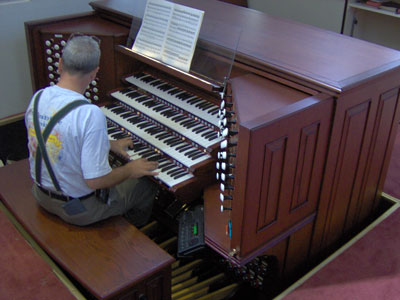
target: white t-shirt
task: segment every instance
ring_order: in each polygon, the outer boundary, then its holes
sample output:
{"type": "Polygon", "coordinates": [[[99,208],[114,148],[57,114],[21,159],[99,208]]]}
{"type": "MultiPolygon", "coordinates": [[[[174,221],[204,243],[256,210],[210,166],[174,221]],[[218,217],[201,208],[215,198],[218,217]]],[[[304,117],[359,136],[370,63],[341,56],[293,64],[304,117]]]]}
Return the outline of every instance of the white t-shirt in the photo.
{"type": "MultiPolygon", "coordinates": [[[[47,152],[55,175],[64,194],[74,197],[79,197],[90,193],[94,191],[88,187],[84,180],[103,176],[112,171],[108,159],[110,147],[107,132],[106,118],[98,106],[90,104],[80,106],[71,111],[60,121],[54,127],[46,143],[47,152]]],[[[76,100],[88,99],[78,93],[55,85],[44,89],[41,95],[38,108],[39,114],[39,121],[42,132],[52,116],[67,104],[76,100]]],[[[35,154],[38,147],[33,122],[33,100],[31,100],[25,115],[25,122],[28,132],[28,142],[31,176],[35,181],[35,154]]],[[[42,159],[41,185],[47,189],[56,191],[49,175],[45,164],[42,159]]]]}

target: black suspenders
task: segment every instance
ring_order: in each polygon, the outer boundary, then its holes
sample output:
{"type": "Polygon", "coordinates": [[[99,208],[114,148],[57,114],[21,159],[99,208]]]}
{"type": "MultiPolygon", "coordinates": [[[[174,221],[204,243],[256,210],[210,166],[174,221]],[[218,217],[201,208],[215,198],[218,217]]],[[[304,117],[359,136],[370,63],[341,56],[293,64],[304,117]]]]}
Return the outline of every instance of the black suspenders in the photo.
{"type": "Polygon", "coordinates": [[[50,120],[43,131],[43,133],[41,132],[38,117],[38,105],[43,89],[36,94],[34,98],[33,117],[34,128],[38,144],[35,157],[35,177],[38,185],[40,186],[41,182],[41,175],[42,157],[48,171],[52,181],[57,191],[61,192],[61,189],[52,168],[47,152],[45,145],[50,134],[52,130],[59,120],[60,120],[71,111],[75,108],[82,105],[91,104],[87,101],[83,100],[77,100],[72,102],[65,106],[54,115],[50,120]]]}

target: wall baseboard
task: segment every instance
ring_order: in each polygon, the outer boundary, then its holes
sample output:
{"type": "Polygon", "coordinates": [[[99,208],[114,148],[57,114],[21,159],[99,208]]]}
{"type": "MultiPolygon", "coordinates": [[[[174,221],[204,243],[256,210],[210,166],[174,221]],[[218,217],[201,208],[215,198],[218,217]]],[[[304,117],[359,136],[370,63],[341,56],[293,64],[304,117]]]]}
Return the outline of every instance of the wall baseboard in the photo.
{"type": "Polygon", "coordinates": [[[24,119],[25,113],[25,112],[17,114],[11,116],[0,119],[0,126],[8,125],[9,124],[24,119]]]}

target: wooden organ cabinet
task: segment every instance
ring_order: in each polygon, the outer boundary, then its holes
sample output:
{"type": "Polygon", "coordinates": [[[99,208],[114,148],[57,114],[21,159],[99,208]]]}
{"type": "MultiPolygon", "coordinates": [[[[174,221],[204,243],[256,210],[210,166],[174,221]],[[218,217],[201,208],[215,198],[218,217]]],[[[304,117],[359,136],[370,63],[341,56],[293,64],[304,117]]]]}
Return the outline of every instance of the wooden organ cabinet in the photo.
{"type": "MultiPolygon", "coordinates": [[[[127,94],[139,91],[145,95],[155,94],[154,101],[162,101],[163,95],[148,89],[138,81],[149,76],[180,88],[211,103],[209,110],[218,109],[217,123],[209,122],[204,126],[220,135],[207,147],[187,138],[187,142],[208,156],[199,166],[180,165],[188,180],[172,186],[159,182],[183,203],[189,203],[201,197],[204,201],[205,243],[221,256],[237,266],[244,266],[260,255],[275,255],[279,263],[280,277],[289,278],[308,263],[317,261],[346,238],[361,229],[377,211],[399,119],[400,52],[313,27],[274,17],[246,8],[211,0],[186,0],[172,1],[205,11],[203,26],[213,28],[213,34],[200,36],[199,45],[200,57],[213,59],[211,74],[227,76],[224,81],[213,83],[193,71],[198,66],[195,62],[188,74],[136,54],[130,50],[133,29],[138,29],[145,1],[105,0],[90,2],[93,13],[25,23],[26,27],[34,90],[50,84],[49,58],[47,41],[55,42],[77,31],[101,37],[102,58],[96,92],[89,91],[88,98],[95,94],[99,106],[112,102],[115,106],[127,94]],[[209,45],[225,45],[226,51],[235,54],[233,62],[209,45]],[[220,69],[228,64],[233,66],[229,72],[220,69]]],[[[196,119],[196,112],[184,111],[184,115],[196,119]]],[[[163,129],[162,120],[155,120],[163,129]]],[[[107,106],[103,106],[107,116],[107,106]]]]}

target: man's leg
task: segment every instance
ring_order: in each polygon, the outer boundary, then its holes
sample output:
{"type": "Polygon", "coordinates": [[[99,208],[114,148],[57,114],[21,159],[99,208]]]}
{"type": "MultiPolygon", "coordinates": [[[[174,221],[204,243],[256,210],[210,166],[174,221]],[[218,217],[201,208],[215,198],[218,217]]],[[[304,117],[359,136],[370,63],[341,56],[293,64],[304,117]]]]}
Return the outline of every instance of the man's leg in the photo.
{"type": "Polygon", "coordinates": [[[124,209],[123,213],[126,219],[134,225],[140,227],[144,225],[149,221],[152,211],[154,200],[158,190],[158,185],[145,177],[138,179],[129,179],[120,184],[110,191],[110,199],[114,199],[119,198],[120,204],[124,203],[124,209]]]}

